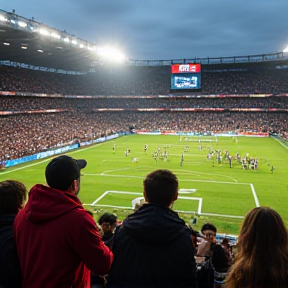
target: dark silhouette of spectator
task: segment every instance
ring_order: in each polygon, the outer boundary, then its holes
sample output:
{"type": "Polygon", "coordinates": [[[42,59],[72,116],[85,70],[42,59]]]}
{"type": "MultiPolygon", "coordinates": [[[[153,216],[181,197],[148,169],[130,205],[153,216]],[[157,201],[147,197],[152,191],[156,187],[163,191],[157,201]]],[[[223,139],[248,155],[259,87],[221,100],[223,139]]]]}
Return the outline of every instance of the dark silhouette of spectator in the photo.
{"type": "Polygon", "coordinates": [[[198,245],[197,256],[206,257],[207,265],[203,265],[203,267],[199,270],[197,274],[198,288],[211,288],[215,287],[214,284],[215,280],[218,282],[223,282],[225,278],[225,274],[226,274],[229,268],[229,259],[227,256],[226,252],[221,245],[217,243],[216,238],[217,229],[214,225],[210,223],[206,223],[201,227],[201,232],[204,237],[204,241],[198,245]]]}
{"type": "Polygon", "coordinates": [[[178,194],[178,179],[173,173],[167,170],[157,170],[148,174],[144,182],[144,197],[147,203],[143,204],[138,210],[129,216],[115,230],[113,247],[114,259],[111,269],[109,273],[107,287],[129,288],[146,287],[153,288],[186,287],[196,287],[196,266],[194,256],[194,249],[191,237],[191,232],[177,213],[171,210],[173,203],[177,200],[178,194]]]}
{"type": "MultiPolygon", "coordinates": [[[[117,216],[111,213],[106,212],[99,218],[98,223],[101,227],[100,234],[102,237],[102,239],[105,244],[110,250],[112,249],[114,232],[115,229],[117,224],[117,216]]],[[[91,284],[93,288],[100,288],[105,287],[107,275],[96,275],[93,273],[91,273],[91,284]]]]}
{"type": "Polygon", "coordinates": [[[117,223],[117,216],[111,213],[104,213],[99,219],[98,223],[101,227],[102,240],[104,241],[105,245],[112,249],[113,239],[114,231],[116,227],[117,223]]]}
{"type": "Polygon", "coordinates": [[[12,180],[7,180],[0,183],[0,288],[16,288],[21,287],[21,270],[16,248],[13,238],[13,225],[15,217],[19,211],[23,208],[27,197],[27,192],[26,188],[24,184],[18,181],[12,180]]]}
{"type": "Polygon", "coordinates": [[[268,207],[257,207],[248,212],[243,222],[238,239],[236,258],[234,263],[231,267],[226,278],[226,282],[227,288],[238,288],[242,287],[249,288],[283,288],[288,287],[288,235],[287,230],[280,215],[274,210],[268,207]]]}
{"type": "Polygon", "coordinates": [[[85,160],[76,160],[66,155],[62,155],[51,160],[47,166],[45,172],[46,179],[48,186],[37,184],[29,191],[29,199],[26,205],[18,214],[14,223],[14,232],[23,278],[23,288],[44,287],[70,287],[90,287],[90,271],[102,276],[108,273],[113,259],[113,255],[108,247],[104,245],[93,217],[84,209],[77,195],[80,189],[80,169],[84,168],[87,164],[85,160]]]}

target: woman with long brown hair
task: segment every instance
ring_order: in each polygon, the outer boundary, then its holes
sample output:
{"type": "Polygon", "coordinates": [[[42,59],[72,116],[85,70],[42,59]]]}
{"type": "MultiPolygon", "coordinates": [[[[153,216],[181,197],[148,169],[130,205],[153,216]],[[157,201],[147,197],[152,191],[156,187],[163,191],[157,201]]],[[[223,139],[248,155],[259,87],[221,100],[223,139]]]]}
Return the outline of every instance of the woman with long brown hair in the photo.
{"type": "Polygon", "coordinates": [[[288,235],[287,230],[280,215],[274,210],[268,207],[258,207],[251,210],[246,216],[243,222],[240,232],[237,245],[238,251],[236,257],[235,262],[230,269],[226,278],[226,288],[288,288],[288,235]]]}

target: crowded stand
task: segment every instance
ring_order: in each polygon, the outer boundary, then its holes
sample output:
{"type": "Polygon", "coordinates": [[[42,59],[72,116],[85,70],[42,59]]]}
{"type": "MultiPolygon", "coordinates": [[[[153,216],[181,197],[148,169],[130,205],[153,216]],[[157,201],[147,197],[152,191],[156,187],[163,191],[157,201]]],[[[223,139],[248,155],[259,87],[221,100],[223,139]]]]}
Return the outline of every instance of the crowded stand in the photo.
{"type": "Polygon", "coordinates": [[[178,131],[187,132],[194,131],[198,133],[224,133],[229,131],[248,132],[276,132],[287,136],[288,126],[287,117],[287,113],[266,113],[256,112],[252,113],[230,112],[211,112],[199,113],[177,112],[134,112],[130,111],[124,112],[93,112],[89,113],[73,111],[59,113],[49,113],[23,114],[15,116],[1,117],[0,151],[2,160],[15,159],[57,147],[67,145],[67,143],[83,142],[98,138],[102,135],[108,135],[116,132],[125,131],[129,131],[129,127],[133,126],[134,129],[144,131],[178,131]]]}
{"type": "Polygon", "coordinates": [[[0,160],[15,159],[71,143],[79,143],[121,131],[129,131],[130,127],[142,131],[173,131],[205,133],[247,132],[264,133],[274,133],[287,140],[287,111],[288,107],[287,84],[288,69],[276,69],[279,65],[268,63],[246,64],[237,68],[223,65],[217,69],[203,66],[201,91],[195,92],[179,92],[171,94],[169,80],[170,66],[148,67],[126,67],[102,68],[93,73],[89,73],[81,75],[69,75],[3,66],[0,66],[0,120],[2,129],[0,136],[1,143],[0,160]]]}
{"type": "MultiPolygon", "coordinates": [[[[9,91],[69,95],[130,95],[134,96],[139,95],[170,95],[170,66],[145,67],[139,66],[134,67],[122,66],[108,67],[102,66],[95,71],[81,75],[66,75],[58,73],[45,72],[2,66],[0,66],[0,91],[9,91]]],[[[202,84],[201,95],[222,94],[271,94],[276,95],[288,92],[288,85],[286,80],[288,76],[288,69],[277,69],[283,67],[286,62],[279,65],[272,63],[242,64],[245,66],[229,66],[229,64],[214,67],[210,65],[202,67],[202,84]]],[[[199,94],[192,91],[191,94],[199,94]]]]}

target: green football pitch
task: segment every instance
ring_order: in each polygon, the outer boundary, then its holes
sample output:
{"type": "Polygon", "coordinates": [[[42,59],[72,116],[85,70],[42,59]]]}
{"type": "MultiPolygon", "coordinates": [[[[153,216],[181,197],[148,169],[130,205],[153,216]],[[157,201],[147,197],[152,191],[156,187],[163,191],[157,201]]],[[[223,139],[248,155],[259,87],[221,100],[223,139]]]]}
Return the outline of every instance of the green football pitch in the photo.
{"type": "MultiPolygon", "coordinates": [[[[257,206],[268,206],[278,211],[287,225],[288,221],[288,176],[288,150],[284,144],[272,138],[232,137],[184,137],[165,135],[160,136],[134,135],[129,135],[92,146],[83,148],[68,154],[77,159],[85,158],[89,164],[82,171],[80,197],[86,208],[95,213],[95,220],[103,213],[107,211],[116,213],[120,221],[132,212],[132,199],[143,196],[143,180],[147,174],[156,169],[168,169],[174,172],[179,180],[179,198],[174,204],[173,209],[179,212],[181,217],[188,223],[193,219],[198,219],[194,228],[198,230],[206,222],[214,223],[217,227],[219,232],[229,234],[238,234],[241,222],[248,211],[257,206]],[[258,158],[258,170],[243,169],[241,163],[234,158],[230,169],[228,160],[224,156],[226,150],[234,157],[238,153],[243,157],[249,154],[249,158],[258,158]],[[221,164],[216,161],[215,154],[210,160],[206,157],[210,149],[214,151],[221,150],[223,158],[221,164]],[[160,157],[164,151],[168,154],[168,159],[159,158],[155,160],[152,155],[159,147],[160,157]],[[185,157],[181,167],[180,162],[182,153],[185,157]],[[148,144],[148,150],[144,152],[144,144],[148,144]],[[125,151],[129,149],[130,153],[126,156],[125,151]],[[184,152],[187,145],[189,150],[184,152]],[[112,151],[115,144],[116,150],[112,151]]],[[[44,171],[49,159],[43,159],[39,161],[31,162],[9,168],[0,173],[0,181],[8,179],[15,179],[23,182],[29,190],[35,183],[45,183],[44,171]]]]}

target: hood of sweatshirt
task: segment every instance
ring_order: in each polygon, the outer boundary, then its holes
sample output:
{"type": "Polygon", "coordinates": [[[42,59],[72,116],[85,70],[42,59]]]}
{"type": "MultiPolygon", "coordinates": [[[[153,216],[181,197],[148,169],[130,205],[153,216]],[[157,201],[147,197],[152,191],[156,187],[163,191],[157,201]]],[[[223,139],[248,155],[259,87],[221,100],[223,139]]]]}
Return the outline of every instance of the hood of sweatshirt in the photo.
{"type": "Polygon", "coordinates": [[[84,209],[78,197],[70,192],[66,192],[62,191],[46,186],[38,184],[31,188],[29,194],[29,198],[27,203],[24,208],[25,214],[28,219],[33,223],[41,223],[53,219],[57,218],[70,211],[77,208],[81,208],[84,209]]]}

